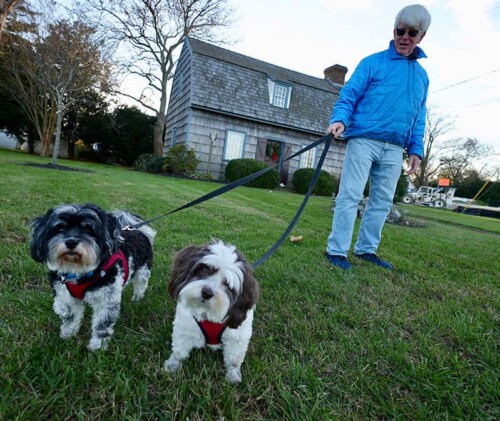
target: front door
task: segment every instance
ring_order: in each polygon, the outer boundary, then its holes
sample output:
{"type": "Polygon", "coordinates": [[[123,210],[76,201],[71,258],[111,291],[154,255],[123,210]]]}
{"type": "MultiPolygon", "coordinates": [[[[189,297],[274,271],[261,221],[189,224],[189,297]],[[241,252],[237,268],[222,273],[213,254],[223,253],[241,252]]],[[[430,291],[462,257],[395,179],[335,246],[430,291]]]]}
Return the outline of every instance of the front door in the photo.
{"type": "Polygon", "coordinates": [[[288,180],[289,161],[283,162],[284,157],[289,156],[291,148],[286,143],[274,140],[266,139],[259,139],[257,148],[256,159],[260,161],[265,162],[269,165],[278,165],[278,170],[280,174],[280,183],[286,185],[288,180]]]}

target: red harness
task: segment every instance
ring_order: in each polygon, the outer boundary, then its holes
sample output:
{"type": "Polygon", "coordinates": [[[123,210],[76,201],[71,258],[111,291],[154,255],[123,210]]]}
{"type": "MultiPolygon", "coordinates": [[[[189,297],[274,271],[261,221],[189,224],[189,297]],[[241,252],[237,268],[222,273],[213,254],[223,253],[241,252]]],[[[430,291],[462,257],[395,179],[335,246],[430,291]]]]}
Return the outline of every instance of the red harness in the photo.
{"type": "Polygon", "coordinates": [[[216,323],[205,320],[201,322],[197,321],[197,323],[201,330],[206,340],[206,344],[211,345],[218,345],[222,344],[221,338],[223,333],[227,326],[223,323],[216,323]]]}
{"type": "Polygon", "coordinates": [[[122,250],[118,250],[117,252],[110,257],[106,263],[102,266],[100,270],[93,275],[87,280],[82,282],[75,283],[67,282],[65,284],[70,294],[74,297],[78,299],[83,300],[86,290],[101,279],[109,268],[114,265],[116,261],[120,259],[122,263],[124,271],[123,280],[123,285],[127,282],[129,273],[129,269],[127,260],[122,250]]]}

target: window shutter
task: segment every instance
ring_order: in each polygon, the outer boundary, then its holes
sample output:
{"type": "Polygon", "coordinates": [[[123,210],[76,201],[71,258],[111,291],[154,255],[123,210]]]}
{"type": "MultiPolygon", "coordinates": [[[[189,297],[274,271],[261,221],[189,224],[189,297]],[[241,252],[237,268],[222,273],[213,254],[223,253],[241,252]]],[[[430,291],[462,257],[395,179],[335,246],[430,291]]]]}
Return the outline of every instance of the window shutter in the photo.
{"type": "Polygon", "coordinates": [[[258,139],[256,152],[255,159],[259,161],[265,161],[265,156],[267,141],[266,139],[258,139]]]}

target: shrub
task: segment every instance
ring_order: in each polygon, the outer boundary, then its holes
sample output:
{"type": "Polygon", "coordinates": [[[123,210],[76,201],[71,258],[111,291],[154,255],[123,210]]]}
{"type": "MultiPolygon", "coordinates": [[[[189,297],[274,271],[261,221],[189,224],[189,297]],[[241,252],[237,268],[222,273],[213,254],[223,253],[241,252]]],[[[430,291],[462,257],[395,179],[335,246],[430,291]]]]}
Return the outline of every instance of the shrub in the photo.
{"type": "Polygon", "coordinates": [[[99,153],[91,149],[85,149],[78,151],[78,156],[77,154],[78,159],[83,161],[98,162],[102,162],[101,155],[100,157],[99,153]]]}
{"type": "MultiPolygon", "coordinates": [[[[252,159],[241,158],[243,159],[235,159],[230,161],[225,168],[225,177],[227,181],[232,182],[257,172],[268,167],[268,165],[263,162],[252,159]]],[[[278,187],[280,180],[279,172],[275,169],[274,169],[245,184],[249,187],[252,187],[270,189],[274,189],[278,187]]]]}
{"type": "Polygon", "coordinates": [[[182,175],[189,174],[193,173],[196,169],[199,163],[199,161],[196,157],[195,153],[193,149],[188,149],[184,143],[181,143],[171,147],[167,153],[163,167],[163,171],[177,175],[182,175]]]}
{"type": "MultiPolygon", "coordinates": [[[[335,189],[336,180],[334,176],[323,170],[321,170],[318,177],[317,181],[312,193],[319,196],[331,196],[335,189]]],[[[303,168],[294,172],[293,177],[293,183],[294,191],[300,194],[305,194],[313,177],[315,169],[309,168],[303,168]]]]}
{"type": "Polygon", "coordinates": [[[164,164],[165,159],[164,158],[154,154],[141,154],[136,160],[133,165],[134,170],[139,171],[144,171],[154,173],[160,173],[164,164]]]}

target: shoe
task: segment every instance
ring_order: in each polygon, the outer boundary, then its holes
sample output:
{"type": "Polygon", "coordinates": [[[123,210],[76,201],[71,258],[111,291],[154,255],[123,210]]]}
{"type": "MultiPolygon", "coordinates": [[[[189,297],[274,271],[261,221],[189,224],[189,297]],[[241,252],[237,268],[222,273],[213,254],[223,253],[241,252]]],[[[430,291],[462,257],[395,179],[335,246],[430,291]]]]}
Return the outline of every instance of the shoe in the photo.
{"type": "Polygon", "coordinates": [[[330,263],[334,266],[339,268],[343,270],[350,270],[352,265],[348,262],[346,257],[339,255],[332,255],[326,252],[325,254],[330,263]]]}
{"type": "Polygon", "coordinates": [[[388,262],[383,260],[373,253],[365,253],[363,254],[354,254],[355,256],[359,258],[367,261],[373,264],[389,270],[393,270],[394,269],[393,265],[388,262]]]}

